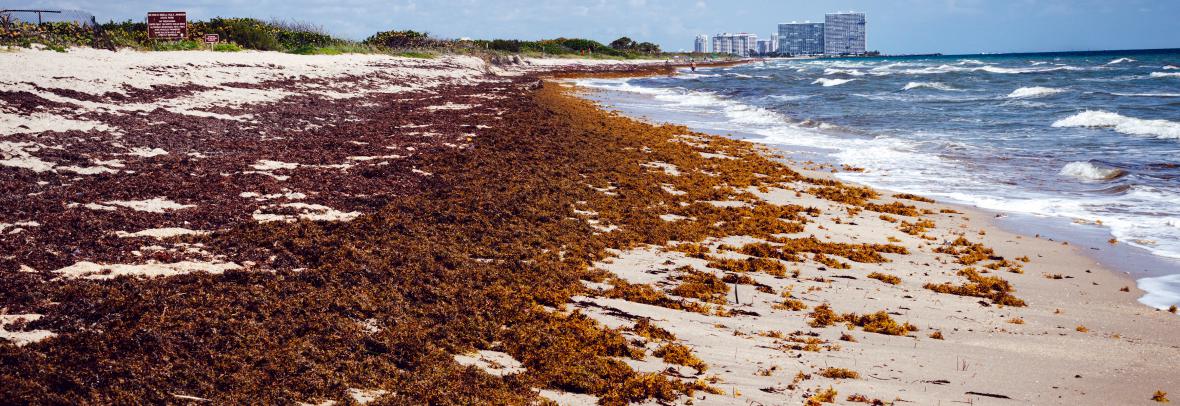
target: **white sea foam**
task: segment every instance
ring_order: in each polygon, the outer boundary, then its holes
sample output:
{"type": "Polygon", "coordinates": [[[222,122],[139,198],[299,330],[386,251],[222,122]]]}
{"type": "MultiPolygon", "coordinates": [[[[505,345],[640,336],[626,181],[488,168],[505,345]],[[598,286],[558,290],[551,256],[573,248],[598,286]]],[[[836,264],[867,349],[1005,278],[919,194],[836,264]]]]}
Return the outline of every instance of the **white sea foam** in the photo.
{"type": "Polygon", "coordinates": [[[1129,62],[1136,62],[1137,60],[1129,58],[1118,58],[1107,63],[1107,65],[1112,65],[1129,62]]]}
{"type": "Polygon", "coordinates": [[[1179,67],[1172,65],[1168,65],[1163,67],[1164,70],[1180,70],[1180,67],[1179,67]]]}
{"type": "Polygon", "coordinates": [[[1126,171],[1116,168],[1112,168],[1094,164],[1090,162],[1070,162],[1063,167],[1059,173],[1063,175],[1085,180],[1108,180],[1117,178],[1124,175],[1126,171]]]}
{"type": "Polygon", "coordinates": [[[1136,286],[1147,293],[1142,297],[1137,300],[1143,304],[1160,309],[1166,309],[1173,305],[1180,305],[1180,274],[1175,274],[1156,277],[1139,279],[1136,286]]]}
{"type": "Polygon", "coordinates": [[[1052,88],[1035,86],[1036,87],[1022,87],[1015,90],[1006,97],[1011,98],[1034,98],[1047,96],[1060,93],[1066,91],[1063,89],[1052,88]]]}
{"type": "Polygon", "coordinates": [[[1088,110],[1057,121],[1052,124],[1053,127],[1077,127],[1100,128],[1111,128],[1120,133],[1139,136],[1149,136],[1159,138],[1180,139],[1180,123],[1173,122],[1166,120],[1147,120],[1123,116],[1112,112],[1088,110]]]}
{"type": "Polygon", "coordinates": [[[825,75],[832,75],[843,74],[853,76],[863,76],[866,74],[862,71],[853,69],[846,69],[826,68],[824,72],[825,75]]]}
{"type": "Polygon", "coordinates": [[[819,78],[812,82],[812,84],[820,84],[825,87],[829,87],[842,85],[851,82],[857,79],[839,79],[823,78],[819,78]]]}
{"type": "Polygon", "coordinates": [[[1151,78],[1180,78],[1180,72],[1152,72],[1150,75],[1151,78]]]}
{"type": "Polygon", "coordinates": [[[960,89],[956,89],[944,83],[940,82],[910,82],[901,90],[924,89],[922,88],[946,91],[957,91],[960,89]]]}
{"type": "Polygon", "coordinates": [[[1019,74],[1053,72],[1066,70],[1071,71],[1086,70],[1086,68],[1071,66],[1035,67],[1020,68],[995,66],[994,65],[972,66],[950,65],[943,64],[938,66],[928,66],[917,68],[895,69],[891,66],[884,66],[875,68],[870,70],[871,74],[879,76],[897,74],[917,75],[934,74],[940,74],[960,72],[985,72],[997,74],[1019,74]]]}

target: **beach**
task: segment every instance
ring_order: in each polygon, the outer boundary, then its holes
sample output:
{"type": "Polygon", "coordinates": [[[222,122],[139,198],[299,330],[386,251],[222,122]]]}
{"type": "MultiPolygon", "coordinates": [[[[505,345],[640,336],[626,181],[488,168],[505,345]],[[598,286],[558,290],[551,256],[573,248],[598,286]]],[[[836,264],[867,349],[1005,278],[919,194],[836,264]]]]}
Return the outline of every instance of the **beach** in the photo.
{"type": "Polygon", "coordinates": [[[764,145],[626,117],[595,104],[569,78],[673,74],[661,61],[528,60],[509,67],[462,55],[425,59],[370,55],[299,56],[269,52],[118,52],[72,49],[67,53],[31,49],[0,54],[10,69],[0,73],[0,182],[6,191],[0,221],[0,380],[0,397],[28,403],[151,403],[460,404],[816,404],[1152,404],[1157,391],[1180,393],[1180,317],[1142,304],[1135,280],[1084,255],[1082,247],[1046,237],[1014,234],[997,226],[994,213],[844,182],[841,177],[859,168],[791,161],[764,145]]]}

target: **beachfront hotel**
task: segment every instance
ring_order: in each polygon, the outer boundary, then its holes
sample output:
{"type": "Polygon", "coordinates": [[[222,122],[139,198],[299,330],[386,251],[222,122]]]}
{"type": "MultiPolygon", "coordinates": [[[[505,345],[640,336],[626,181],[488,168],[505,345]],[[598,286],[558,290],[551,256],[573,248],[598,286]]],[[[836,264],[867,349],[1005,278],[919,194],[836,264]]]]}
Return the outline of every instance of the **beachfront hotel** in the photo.
{"type": "Polygon", "coordinates": [[[794,22],[778,24],[778,35],[779,37],[778,52],[785,54],[796,55],[816,55],[825,53],[825,23],[819,23],[805,22],[803,23],[794,22]]]}
{"type": "Polygon", "coordinates": [[[733,55],[745,57],[750,55],[751,51],[756,51],[757,35],[748,33],[723,33],[714,35],[712,39],[712,52],[716,53],[733,55]]]}
{"type": "Polygon", "coordinates": [[[847,13],[832,13],[826,14],[823,30],[824,35],[823,42],[824,55],[864,55],[866,51],[866,20],[865,13],[849,12],[847,13]]]}
{"type": "Polygon", "coordinates": [[[706,53],[707,49],[708,37],[702,34],[697,36],[694,43],[694,53],[706,53]]]}

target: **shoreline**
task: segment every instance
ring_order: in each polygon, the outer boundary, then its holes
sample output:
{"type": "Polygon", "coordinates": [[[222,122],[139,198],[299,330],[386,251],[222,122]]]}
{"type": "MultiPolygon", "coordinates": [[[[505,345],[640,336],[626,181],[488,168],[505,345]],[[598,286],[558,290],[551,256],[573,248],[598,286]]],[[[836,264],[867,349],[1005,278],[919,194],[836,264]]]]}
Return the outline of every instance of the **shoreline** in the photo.
{"type": "MultiPolygon", "coordinates": [[[[940,202],[935,206],[951,208],[969,219],[957,225],[960,229],[968,230],[972,241],[978,240],[1008,258],[1021,257],[1033,257],[1024,274],[1006,277],[1016,288],[1019,296],[1030,297],[1030,307],[1003,313],[1005,318],[1022,320],[1019,326],[1002,323],[989,324],[990,331],[984,337],[974,336],[967,340],[975,345],[996,350],[1002,345],[1006,352],[1018,349],[1021,344],[1010,342],[1002,336],[1014,334],[1023,336],[1029,334],[1025,326],[1035,325],[1045,329],[1041,334],[1049,334],[1054,328],[1060,332],[1053,335],[1070,336],[1068,332],[1084,335],[1096,331],[1116,341],[1137,342],[1150,339],[1173,352],[1180,344],[1172,335],[1178,333],[1175,316],[1140,303],[1137,299],[1143,292],[1137,288],[1135,278],[1100,264],[1087,255],[1086,248],[1073,244],[1063,245],[1061,241],[1018,234],[1007,230],[997,223],[994,212],[966,205],[940,202]]],[[[1085,368],[1099,368],[1088,373],[1074,373],[1079,381],[1059,380],[1052,391],[1030,388],[1026,385],[995,376],[988,378],[983,377],[997,372],[993,368],[981,376],[973,375],[972,380],[981,380],[994,388],[1022,388],[1019,396],[997,389],[992,393],[1005,393],[1012,398],[1034,403],[1061,404],[1079,401],[1096,402],[1091,391],[1100,386],[1106,402],[1132,402],[1135,398],[1125,392],[1126,388],[1115,388],[1110,380],[1096,381],[1084,378],[1093,375],[1106,376],[1105,372],[1097,372],[1115,360],[1107,359],[1085,368]],[[1080,397],[1073,401],[1040,397],[1064,387],[1074,387],[1072,395],[1080,397]],[[1113,395],[1120,391],[1124,395],[1113,395]]],[[[986,357],[990,363],[997,363],[1021,371],[1075,368],[1074,372],[1081,372],[1083,362],[1062,352],[1079,345],[1092,346],[1098,343],[1080,344],[1075,337],[1056,342],[1050,339],[1028,345],[1042,355],[1047,351],[1059,357],[1034,361],[1022,359],[1031,355],[1020,350],[1007,355],[993,354],[986,357]]],[[[953,349],[950,354],[940,353],[933,356],[910,354],[927,362],[964,362],[963,371],[970,369],[960,355],[969,355],[953,349]],[[932,361],[941,358],[945,361],[932,361]]],[[[635,269],[611,269],[641,281],[650,281],[650,275],[635,274],[635,269]]],[[[759,330],[770,330],[771,324],[762,326],[746,324],[744,328],[733,332],[737,336],[740,332],[755,333],[759,330]]],[[[773,155],[780,154],[773,145],[749,143],[754,149],[773,155]]],[[[727,347],[703,338],[690,344],[696,348],[727,347]]],[[[970,394],[988,391],[968,391],[967,400],[988,404],[996,399],[970,394]]],[[[835,178],[834,173],[822,171],[800,171],[811,176],[835,178]]],[[[671,325],[687,321],[658,311],[656,319],[675,320],[671,325]]],[[[645,117],[635,118],[651,125],[665,125],[645,117]]],[[[954,312],[971,314],[976,312],[956,305],[954,312]]],[[[942,394],[926,400],[953,400],[953,397],[942,394]]],[[[611,303],[627,311],[639,311],[623,303],[611,303]]],[[[961,326],[949,328],[957,332],[973,331],[970,327],[961,326]]],[[[862,285],[843,289],[856,291],[873,288],[862,285]]],[[[905,305],[876,298],[892,306],[905,309],[905,305]]],[[[1180,378],[1160,376],[1174,386],[1180,378]]],[[[847,300],[830,299],[834,307],[847,300]]],[[[724,362],[717,359],[704,357],[705,362],[724,362]]],[[[876,189],[884,195],[894,195],[888,190],[876,189]]],[[[922,381],[921,375],[910,375],[914,381],[922,381]]],[[[681,329],[671,329],[675,334],[688,333],[681,329]]],[[[615,107],[594,102],[607,110],[615,107]]],[[[727,368],[739,368],[731,363],[725,363],[727,368]]],[[[1123,384],[1128,382],[1125,377],[1117,380],[1123,384]]],[[[1026,374],[1021,379],[1031,379],[1032,374],[1026,374]]],[[[795,162],[790,166],[797,168],[802,164],[795,162]]],[[[761,357],[746,357],[751,362],[761,357]]],[[[942,228],[953,235],[956,231],[942,228]]],[[[914,399],[900,396],[909,402],[914,399]]],[[[907,310],[900,314],[914,314],[907,310]]],[[[586,89],[591,92],[600,91],[595,89],[586,89]]],[[[638,260],[628,260],[629,265],[638,260]]],[[[791,202],[788,198],[779,202],[791,202]]]]}
{"type": "MultiPolygon", "coordinates": [[[[1114,244],[1107,242],[1114,238],[1109,227],[1100,223],[1085,223],[1068,217],[1008,211],[979,207],[970,202],[938,197],[939,201],[961,207],[982,211],[995,218],[994,226],[1029,236],[1044,235],[1088,248],[1079,250],[1078,254],[1102,263],[1113,272],[1134,277],[1137,286],[1141,283],[1149,283],[1153,286],[1164,283],[1175,285],[1180,281],[1180,259],[1160,255],[1142,246],[1121,240],[1114,244]],[[1122,261],[1111,260],[1109,254],[1113,250],[1122,261]],[[1099,237],[1098,232],[1105,234],[1099,237]]],[[[1144,305],[1165,311],[1172,304],[1180,304],[1175,290],[1149,290],[1144,291],[1139,300],[1144,305]]],[[[776,144],[755,142],[757,144],[770,146],[797,157],[786,159],[788,163],[795,166],[802,165],[810,156],[827,152],[810,147],[789,145],[780,147],[776,144]]],[[[626,104],[631,96],[628,91],[619,91],[604,87],[595,86],[590,92],[603,92],[607,108],[616,108],[610,105],[613,100],[626,104]]],[[[714,130],[707,127],[693,127],[697,130],[744,140],[758,136],[752,133],[748,135],[739,129],[714,130]]],[[[674,114],[651,119],[643,111],[641,116],[636,118],[656,124],[666,121],[676,123],[675,118],[683,118],[674,114]]],[[[839,177],[841,181],[865,186],[869,185],[839,177]]],[[[899,191],[882,188],[894,194],[899,191]]]]}
{"type": "MultiPolygon", "coordinates": [[[[653,125],[609,112],[537,74],[492,68],[468,57],[426,61],[384,57],[269,58],[267,53],[238,55],[228,64],[217,55],[119,55],[96,63],[47,52],[24,55],[69,73],[24,70],[2,81],[4,117],[29,117],[28,125],[1,133],[5,149],[1,180],[18,192],[3,196],[21,209],[1,221],[23,227],[0,241],[17,254],[0,258],[0,358],[0,398],[74,403],[218,401],[532,404],[545,398],[561,404],[665,402],[679,404],[935,402],[1145,403],[1156,390],[1177,392],[1180,335],[1175,316],[1125,305],[1116,275],[1097,271],[1068,247],[987,228],[987,218],[909,196],[868,189],[795,169],[767,155],[768,147],[668,125],[653,125]],[[178,79],[177,70],[209,75],[178,79]]],[[[568,74],[664,74],[662,67],[562,68],[568,74]]]]}

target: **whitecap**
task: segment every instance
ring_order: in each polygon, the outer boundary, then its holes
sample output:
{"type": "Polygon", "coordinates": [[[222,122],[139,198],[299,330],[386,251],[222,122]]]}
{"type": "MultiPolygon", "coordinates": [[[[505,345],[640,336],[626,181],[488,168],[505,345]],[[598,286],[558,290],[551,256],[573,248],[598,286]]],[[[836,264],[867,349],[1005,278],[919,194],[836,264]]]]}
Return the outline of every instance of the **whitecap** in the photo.
{"type": "Polygon", "coordinates": [[[1152,72],[1150,75],[1151,78],[1163,78],[1167,77],[1180,78],[1180,72],[1152,72]]]}
{"type": "Polygon", "coordinates": [[[855,80],[857,79],[837,79],[823,78],[819,78],[812,82],[812,84],[820,84],[825,87],[829,87],[841,85],[855,80]]]}
{"type": "Polygon", "coordinates": [[[910,82],[901,90],[908,90],[925,88],[946,91],[955,91],[959,90],[940,82],[910,82]]]}
{"type": "Polygon", "coordinates": [[[1071,162],[1065,165],[1059,172],[1061,175],[1068,176],[1083,180],[1108,180],[1117,178],[1125,175],[1125,171],[1120,169],[1103,166],[1088,162],[1071,162]]]}
{"type": "Polygon", "coordinates": [[[861,71],[853,69],[842,69],[826,68],[824,72],[825,75],[831,75],[844,74],[852,76],[863,76],[866,74],[861,71]]]}
{"type": "Polygon", "coordinates": [[[1107,65],[1113,65],[1128,62],[1136,62],[1137,60],[1129,58],[1118,58],[1107,63],[1107,65]]]}
{"type": "Polygon", "coordinates": [[[1154,120],[1141,119],[1123,116],[1112,112],[1088,110],[1054,122],[1052,127],[1076,127],[1099,128],[1111,128],[1120,133],[1139,136],[1153,136],[1157,138],[1163,138],[1180,139],[1180,123],[1160,119],[1154,120]]]}
{"type": "Polygon", "coordinates": [[[1064,89],[1041,87],[1033,86],[1035,87],[1022,87],[1015,90],[1006,97],[1011,98],[1033,98],[1047,96],[1063,92],[1065,91],[1064,89]]]}
{"type": "Polygon", "coordinates": [[[1163,67],[1164,70],[1180,70],[1180,67],[1179,67],[1172,65],[1168,65],[1163,67]]]}

